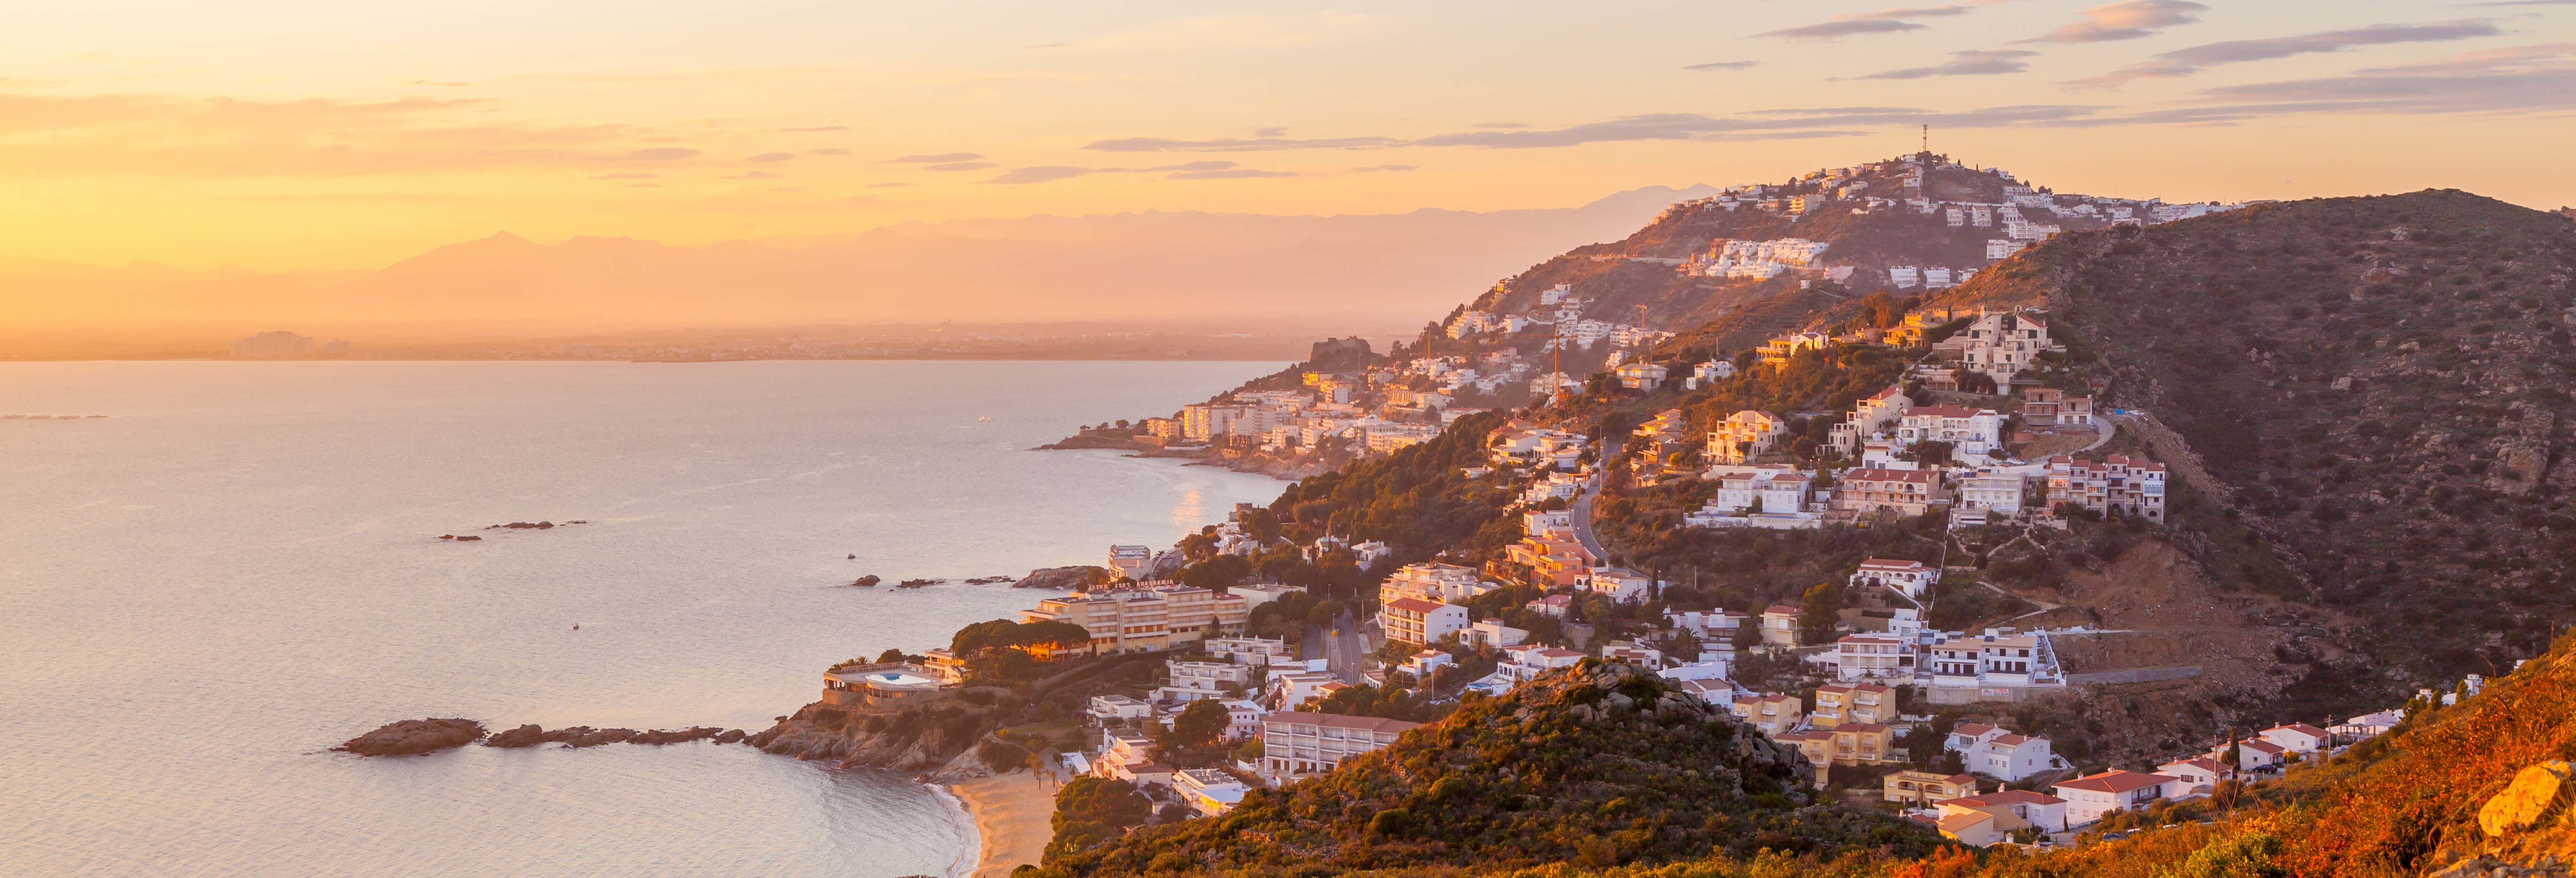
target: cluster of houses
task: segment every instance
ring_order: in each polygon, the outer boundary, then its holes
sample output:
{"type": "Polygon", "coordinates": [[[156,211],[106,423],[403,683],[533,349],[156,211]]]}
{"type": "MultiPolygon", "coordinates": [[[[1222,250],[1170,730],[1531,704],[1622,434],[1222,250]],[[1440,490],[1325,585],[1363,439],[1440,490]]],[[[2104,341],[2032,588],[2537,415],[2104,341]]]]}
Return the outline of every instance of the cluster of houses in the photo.
{"type": "MultiPolygon", "coordinates": [[[[1829,211],[1853,215],[1898,214],[1937,218],[1950,229],[1992,229],[1981,254],[1988,265],[2068,229],[2166,222],[2234,208],[2214,203],[2167,204],[2163,202],[2062,194],[2029,184],[2000,169],[1977,169],[1927,151],[1879,162],[1813,171],[1788,183],[1733,186],[1715,196],[1676,203],[1658,221],[1689,212],[1759,212],[1794,221],[1829,211]],[[1927,177],[1936,171],[1951,176],[1953,184],[1964,174],[1986,177],[1980,185],[1928,186],[1927,177]],[[1988,200],[1960,200],[1957,193],[1971,189],[1993,193],[1988,200]]],[[[1764,280],[1792,271],[1841,272],[1831,280],[1844,280],[1856,266],[1821,266],[1817,262],[1826,245],[1796,237],[1763,241],[1720,240],[1681,264],[1684,273],[1717,278],[1764,280]]],[[[1965,281],[1977,268],[1891,264],[1869,268],[1884,273],[1891,288],[1939,289],[1965,281]]]]}

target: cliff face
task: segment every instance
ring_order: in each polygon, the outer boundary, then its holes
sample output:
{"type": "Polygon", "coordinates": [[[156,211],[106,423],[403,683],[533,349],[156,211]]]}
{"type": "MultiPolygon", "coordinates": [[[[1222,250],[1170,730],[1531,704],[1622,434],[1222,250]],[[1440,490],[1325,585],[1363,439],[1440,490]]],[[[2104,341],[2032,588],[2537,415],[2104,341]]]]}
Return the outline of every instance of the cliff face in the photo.
{"type": "Polygon", "coordinates": [[[1004,721],[1012,709],[1013,698],[993,690],[969,690],[988,693],[984,705],[968,702],[969,693],[936,697],[923,703],[898,708],[855,710],[834,707],[820,702],[810,704],[748,740],[765,752],[808,760],[831,761],[846,767],[867,767],[906,771],[927,771],[950,765],[1004,721]]]}

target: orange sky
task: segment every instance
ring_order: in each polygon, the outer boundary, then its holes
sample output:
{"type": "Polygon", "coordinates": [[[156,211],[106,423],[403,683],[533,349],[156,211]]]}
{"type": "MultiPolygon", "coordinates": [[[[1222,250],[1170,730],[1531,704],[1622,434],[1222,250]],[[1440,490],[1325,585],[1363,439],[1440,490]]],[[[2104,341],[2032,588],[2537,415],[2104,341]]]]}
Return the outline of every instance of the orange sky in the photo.
{"type": "Polygon", "coordinates": [[[2563,161],[2576,95],[2576,7],[2563,2],[1966,2],[1905,7],[1756,0],[1659,4],[1406,3],[1321,11],[1293,4],[1130,3],[1104,13],[1085,4],[802,2],[458,2],[402,4],[251,0],[225,4],[112,0],[13,11],[0,53],[0,257],[280,270],[369,269],[441,244],[507,230],[537,240],[616,234],[678,243],[851,232],[911,220],[1179,209],[1310,214],[1559,206],[1646,184],[1735,183],[1904,152],[1928,121],[1939,149],[2071,191],[2175,199],[2286,198],[2455,186],[2542,208],[2576,201],[2576,174],[2563,161]]]}

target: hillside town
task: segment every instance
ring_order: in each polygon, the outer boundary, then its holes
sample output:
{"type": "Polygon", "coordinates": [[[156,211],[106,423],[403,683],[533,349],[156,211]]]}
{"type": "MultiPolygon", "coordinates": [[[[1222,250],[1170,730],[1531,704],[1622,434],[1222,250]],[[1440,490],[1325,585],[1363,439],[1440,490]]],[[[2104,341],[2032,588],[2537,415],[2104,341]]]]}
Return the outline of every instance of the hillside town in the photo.
{"type": "MultiPolygon", "coordinates": [[[[1290,476],[1317,473],[1423,442],[1464,415],[1516,408],[1604,382],[1646,391],[1672,381],[1693,389],[1734,374],[1735,362],[1660,363],[1651,354],[1675,336],[1674,317],[1598,281],[1537,281],[1525,275],[1505,280],[1427,329],[1423,339],[1380,356],[1359,338],[1322,341],[1305,364],[1165,416],[1100,424],[1055,447],[1115,447],[1159,455],[1207,458],[1232,467],[1290,476]]],[[[1718,195],[1677,203],[1656,219],[1656,226],[1709,237],[1682,250],[1670,243],[1620,256],[1590,254],[1558,260],[1615,260],[1667,270],[1697,291],[1820,289],[1845,297],[1871,291],[1920,296],[1963,284],[1983,269],[2063,231],[2157,224],[2237,209],[2241,204],[2183,203],[2062,194],[1994,168],[1975,168],[1927,151],[1875,163],[1812,171],[1784,183],[1731,186],[1718,195]],[[1832,226],[1829,216],[1843,216],[1845,244],[1812,237],[1737,238],[1695,229],[1832,226]]],[[[1916,377],[1933,390],[1960,391],[1949,365],[1965,364],[2005,386],[2049,345],[2044,322],[1981,322],[1937,351],[1943,362],[1916,377]]],[[[1811,331],[1775,339],[1759,355],[1769,365],[1840,339],[1811,331]]],[[[1924,330],[1957,316],[1935,311],[1909,315],[1910,324],[1884,329],[1888,345],[1921,343],[1924,330]]],[[[2090,416],[2088,395],[2066,409],[2066,423],[2080,424],[2090,416]]],[[[1982,455],[2001,443],[1991,440],[1961,454],[1982,455]]]]}
{"type": "MultiPolygon", "coordinates": [[[[2111,818],[2155,805],[2228,795],[2388,730],[2405,715],[2398,707],[2321,725],[2294,719],[2169,753],[2150,770],[2069,758],[2042,732],[2010,726],[2011,709],[2093,686],[2198,673],[2198,667],[2087,674],[2061,657],[2066,640],[2117,637],[2094,627],[2019,624],[2039,611],[1952,628],[1943,602],[1975,594],[1977,568],[1948,564],[1966,531],[2013,535],[2106,521],[2160,528],[2168,519],[2167,466],[2133,451],[2107,450],[2134,413],[2097,405],[2098,391],[2073,378],[2045,313],[1914,310],[1892,327],[1789,333],[1729,357],[1649,370],[1651,349],[1585,387],[1618,399],[1701,393],[1868,348],[1911,357],[1894,383],[1835,412],[1661,410],[1621,434],[1604,435],[1523,417],[1482,421],[1481,456],[1458,474],[1507,488],[1520,524],[1516,540],[1486,563],[1393,562],[1394,547],[1325,534],[1302,546],[1256,525],[1269,511],[1248,505],[1170,550],[1115,545],[1103,564],[1113,583],[1037,602],[1020,624],[1071,623],[1088,636],[1050,647],[1049,655],[1163,656],[1155,679],[1089,698],[1084,745],[1055,755],[1064,772],[1126,782],[1194,815],[1223,815],[1251,789],[1292,784],[1382,747],[1462,698],[1503,696],[1539,677],[1592,661],[1640,665],[1804,755],[1817,790],[1876,802],[1968,846],[2070,844],[2111,818]],[[1681,529],[1732,532],[1891,528],[1938,521],[1939,549],[1927,557],[1866,557],[1799,603],[1681,609],[1663,600],[1680,582],[1623,565],[1596,530],[1590,500],[1614,477],[1630,485],[1701,483],[1710,499],[1678,519],[1681,529]],[[1327,614],[1307,588],[1250,578],[1211,589],[1181,579],[1216,554],[1252,559],[1290,550],[1307,559],[1337,552],[1379,579],[1372,599],[1327,614]],[[1205,713],[1227,756],[1183,767],[1163,743],[1192,712],[1205,713]]],[[[1467,365],[1450,358],[1421,358],[1345,376],[1306,371],[1307,392],[1250,391],[1146,425],[1183,441],[1240,436],[1293,447],[1342,438],[1382,455],[1429,440],[1462,417],[1448,391],[1529,368],[1501,355],[1467,365]]],[[[966,678],[954,657],[935,650],[886,685],[955,685],[966,678]]],[[[1721,259],[1812,258],[1812,251],[1752,248],[1721,259]]],[[[1661,339],[1602,334],[1615,355],[1661,339]]],[[[2421,693],[2427,703],[2475,693],[2475,677],[2453,694],[2421,693]]]]}

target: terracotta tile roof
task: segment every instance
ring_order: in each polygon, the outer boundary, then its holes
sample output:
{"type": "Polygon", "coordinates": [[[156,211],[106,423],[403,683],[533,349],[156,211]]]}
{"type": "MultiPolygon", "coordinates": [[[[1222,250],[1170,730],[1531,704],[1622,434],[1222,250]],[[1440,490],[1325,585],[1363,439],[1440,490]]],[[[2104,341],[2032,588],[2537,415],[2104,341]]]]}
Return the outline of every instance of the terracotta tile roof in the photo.
{"type": "Polygon", "coordinates": [[[1414,597],[1406,597],[1385,603],[1387,609],[1413,613],[1428,613],[1436,611],[1447,605],[1443,603],[1414,597]]]}
{"type": "Polygon", "coordinates": [[[2158,785],[2178,779],[2162,775],[2148,774],[2116,769],[2098,774],[2056,784],[2056,788],[2111,793],[2121,793],[2158,785]]]}
{"type": "Polygon", "coordinates": [[[2302,722],[2273,727],[2264,731],[2274,731],[2287,730],[2297,732],[2321,739],[2327,738],[2329,734],[2326,730],[2302,722]]]}
{"type": "Polygon", "coordinates": [[[1970,829],[1980,824],[1990,823],[1994,819],[1993,815],[1982,811],[1969,810],[1940,817],[1937,824],[1940,831],[1954,834],[1961,831],[1970,829]]]}
{"type": "Polygon", "coordinates": [[[1966,807],[1985,807],[2018,804],[2049,805],[2065,803],[2062,798],[2033,791],[2007,789],[1980,795],[1945,800],[1942,804],[1955,805],[1966,807]]]}

